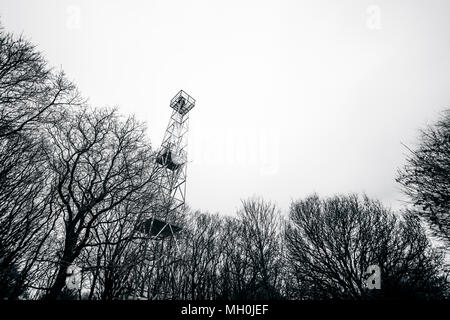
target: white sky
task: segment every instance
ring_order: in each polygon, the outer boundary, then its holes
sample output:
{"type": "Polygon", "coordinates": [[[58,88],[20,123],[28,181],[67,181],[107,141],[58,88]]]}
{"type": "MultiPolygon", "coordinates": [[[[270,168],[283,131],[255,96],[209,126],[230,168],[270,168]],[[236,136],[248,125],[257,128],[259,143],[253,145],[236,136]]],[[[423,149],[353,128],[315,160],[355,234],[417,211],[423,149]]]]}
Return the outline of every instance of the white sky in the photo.
{"type": "Polygon", "coordinates": [[[192,208],[233,215],[242,198],[257,195],[276,202],[285,212],[290,201],[316,192],[324,196],[336,193],[363,192],[380,199],[393,208],[401,207],[401,192],[394,180],[397,168],[403,165],[406,151],[400,142],[411,145],[416,141],[417,129],[434,120],[439,112],[450,105],[450,1],[335,1],[281,1],[210,0],[194,1],[105,1],[46,1],[0,0],[0,15],[3,26],[9,31],[24,34],[36,44],[53,66],[62,68],[94,106],[119,106],[123,113],[133,113],[147,122],[153,147],[159,146],[170,115],[169,100],[182,88],[198,101],[191,113],[187,200],[192,208]]]}

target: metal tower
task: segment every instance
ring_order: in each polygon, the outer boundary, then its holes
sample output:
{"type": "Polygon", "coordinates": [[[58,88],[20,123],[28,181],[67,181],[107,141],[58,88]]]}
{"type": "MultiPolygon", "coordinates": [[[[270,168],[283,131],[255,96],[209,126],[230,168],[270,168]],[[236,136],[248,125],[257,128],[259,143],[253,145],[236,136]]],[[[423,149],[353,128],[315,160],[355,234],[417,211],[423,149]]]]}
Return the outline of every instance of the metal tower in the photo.
{"type": "Polygon", "coordinates": [[[189,112],[195,105],[195,100],[181,89],[170,101],[170,106],[173,110],[160,148],[156,154],[153,171],[155,191],[155,198],[149,199],[151,203],[150,210],[138,218],[135,230],[145,235],[144,240],[137,244],[143,251],[144,262],[136,266],[133,273],[135,286],[138,291],[134,292],[132,299],[148,299],[150,292],[148,273],[155,263],[164,265],[164,261],[160,261],[164,256],[166,249],[165,243],[170,247],[174,239],[176,252],[179,253],[176,235],[182,229],[180,223],[184,212],[186,185],[187,155],[187,137],[189,112]],[[154,244],[161,255],[157,260],[146,256],[151,240],[162,240],[154,244]],[[168,244],[164,240],[168,239],[168,244]],[[151,261],[151,264],[146,263],[151,261]]]}
{"type": "Polygon", "coordinates": [[[144,221],[139,225],[139,230],[155,239],[162,239],[168,237],[172,237],[182,228],[177,225],[179,221],[179,214],[184,211],[186,186],[187,152],[187,137],[189,116],[189,112],[195,105],[195,100],[181,89],[170,101],[170,106],[173,110],[160,148],[157,154],[155,163],[156,177],[156,197],[150,215],[145,217],[144,221]]]}

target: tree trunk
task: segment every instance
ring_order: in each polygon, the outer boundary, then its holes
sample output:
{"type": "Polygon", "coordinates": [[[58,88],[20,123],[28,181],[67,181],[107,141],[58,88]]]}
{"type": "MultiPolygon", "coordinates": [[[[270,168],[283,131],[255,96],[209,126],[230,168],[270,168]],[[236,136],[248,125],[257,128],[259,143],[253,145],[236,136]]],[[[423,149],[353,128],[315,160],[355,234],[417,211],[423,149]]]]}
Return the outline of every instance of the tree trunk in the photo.
{"type": "Polygon", "coordinates": [[[64,250],[63,256],[59,263],[59,267],[57,275],[55,280],[53,284],[46,295],[44,296],[43,300],[56,300],[60,294],[63,289],[64,288],[67,274],[67,270],[70,264],[72,264],[76,257],[74,255],[76,240],[77,238],[73,232],[71,232],[71,227],[67,232],[64,250]]]}
{"type": "Polygon", "coordinates": [[[65,285],[66,276],[68,265],[68,264],[61,262],[56,279],[52,286],[44,298],[44,300],[56,300],[61,292],[65,285]]]}

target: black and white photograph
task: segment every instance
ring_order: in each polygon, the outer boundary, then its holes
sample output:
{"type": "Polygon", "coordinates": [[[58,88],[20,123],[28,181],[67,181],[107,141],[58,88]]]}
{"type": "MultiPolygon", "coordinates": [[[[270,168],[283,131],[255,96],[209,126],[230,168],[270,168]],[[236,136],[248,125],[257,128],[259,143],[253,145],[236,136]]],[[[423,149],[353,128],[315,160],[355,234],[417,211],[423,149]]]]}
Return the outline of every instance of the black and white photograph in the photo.
{"type": "Polygon", "coordinates": [[[450,1],[444,0],[89,0],[0,0],[0,305],[20,309],[32,300],[34,306],[59,304],[81,310],[86,305],[137,306],[150,313],[165,307],[165,319],[276,319],[279,311],[317,302],[316,310],[346,302],[347,306],[376,303],[438,303],[448,310],[450,298],[450,1]]]}

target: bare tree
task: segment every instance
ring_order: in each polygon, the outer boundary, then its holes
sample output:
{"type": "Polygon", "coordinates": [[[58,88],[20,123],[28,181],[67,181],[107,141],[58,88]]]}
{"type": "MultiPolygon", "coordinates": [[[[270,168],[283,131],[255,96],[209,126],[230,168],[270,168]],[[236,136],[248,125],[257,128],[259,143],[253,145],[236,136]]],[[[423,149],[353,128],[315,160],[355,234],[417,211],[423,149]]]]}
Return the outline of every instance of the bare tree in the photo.
{"type": "Polygon", "coordinates": [[[16,135],[8,137],[9,142],[14,140],[24,149],[14,149],[0,156],[1,164],[11,164],[8,169],[4,171],[4,182],[0,188],[0,247],[3,252],[0,261],[0,270],[7,269],[14,265],[17,269],[19,277],[14,290],[9,293],[9,299],[18,297],[31,279],[29,279],[29,272],[40,255],[43,245],[50,233],[55,219],[54,210],[52,206],[53,197],[47,186],[50,179],[44,157],[42,143],[30,141],[24,137],[20,137],[16,135]],[[3,159],[4,155],[8,159],[3,159]]]}
{"type": "Polygon", "coordinates": [[[410,216],[401,221],[378,202],[365,197],[362,201],[355,195],[334,197],[321,200],[316,195],[292,204],[290,214],[290,222],[286,231],[286,242],[288,253],[288,264],[291,269],[293,296],[299,298],[327,299],[332,298],[349,299],[415,296],[425,298],[442,297],[447,288],[446,278],[442,269],[442,256],[433,250],[429,241],[419,223],[410,216]],[[366,288],[367,268],[375,264],[381,268],[381,290],[375,293],[366,288]]]}
{"type": "Polygon", "coordinates": [[[225,241],[222,231],[223,225],[222,219],[218,215],[196,212],[192,214],[188,223],[188,229],[182,243],[184,253],[183,260],[184,277],[181,288],[183,289],[181,293],[181,298],[186,299],[216,299],[218,290],[218,275],[217,271],[221,262],[223,242],[225,241]]]}
{"type": "Polygon", "coordinates": [[[124,120],[120,119],[116,110],[101,109],[97,110],[91,110],[84,108],[79,111],[68,115],[66,121],[56,123],[48,128],[48,134],[52,137],[53,149],[49,156],[51,168],[55,175],[54,184],[57,196],[56,203],[62,213],[64,241],[53,282],[46,295],[45,299],[56,299],[64,286],[67,267],[79,257],[82,251],[91,242],[93,232],[112,210],[131,198],[152,181],[151,171],[153,156],[150,149],[150,145],[144,135],[145,128],[132,117],[124,120]]]}
{"type": "Polygon", "coordinates": [[[9,283],[7,292],[0,294],[9,298],[17,298],[31,280],[29,274],[38,258],[44,243],[50,232],[54,221],[51,192],[48,183],[50,178],[45,159],[48,145],[42,134],[42,126],[44,122],[58,121],[63,113],[73,104],[82,103],[74,85],[67,80],[62,73],[55,74],[46,67],[46,62],[33,45],[22,37],[16,37],[0,28],[0,253],[0,278],[9,275],[8,270],[14,270],[16,280],[9,283]]]}
{"type": "Polygon", "coordinates": [[[63,107],[81,104],[83,102],[74,85],[65,78],[63,71],[56,74],[47,68],[46,61],[31,43],[22,37],[18,37],[6,32],[0,26],[0,139],[21,131],[26,128],[30,129],[46,121],[54,121],[59,118],[63,107]]]}
{"type": "Polygon", "coordinates": [[[435,234],[442,239],[450,240],[450,110],[445,110],[441,118],[436,123],[421,131],[421,135],[419,141],[419,146],[414,150],[410,150],[410,155],[405,166],[399,171],[397,180],[403,187],[404,192],[410,197],[414,206],[414,212],[418,214],[428,222],[435,234]]]}
{"type": "Polygon", "coordinates": [[[282,248],[281,235],[283,226],[280,213],[275,205],[260,198],[252,198],[242,202],[242,209],[238,211],[238,215],[240,226],[240,238],[238,244],[244,249],[244,253],[250,263],[251,271],[251,276],[247,285],[245,298],[268,299],[280,298],[281,294],[280,289],[283,262],[282,259],[282,248]]]}
{"type": "Polygon", "coordinates": [[[78,261],[82,266],[87,285],[91,288],[87,299],[112,300],[134,295],[140,289],[135,286],[134,272],[138,267],[146,262],[145,254],[148,243],[148,236],[139,232],[135,227],[137,222],[143,217],[143,213],[150,212],[154,190],[153,185],[149,184],[139,192],[134,193],[133,197],[119,205],[103,216],[97,227],[93,231],[92,239],[82,252],[78,261]]]}

